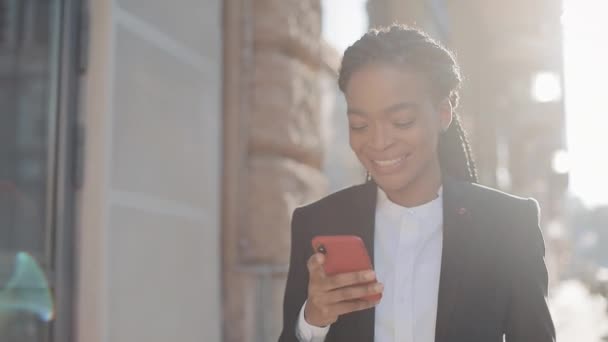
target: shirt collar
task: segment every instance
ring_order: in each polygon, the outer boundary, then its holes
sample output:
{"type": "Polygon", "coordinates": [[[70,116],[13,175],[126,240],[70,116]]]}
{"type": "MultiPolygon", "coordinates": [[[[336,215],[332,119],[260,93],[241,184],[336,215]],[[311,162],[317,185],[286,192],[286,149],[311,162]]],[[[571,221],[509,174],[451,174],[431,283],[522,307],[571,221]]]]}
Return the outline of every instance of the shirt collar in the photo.
{"type": "Polygon", "coordinates": [[[404,215],[412,216],[418,218],[427,218],[437,214],[442,215],[443,195],[443,186],[441,185],[437,192],[437,197],[430,201],[414,207],[405,207],[391,201],[383,190],[379,187],[377,187],[377,210],[385,213],[392,217],[400,217],[404,215]]]}

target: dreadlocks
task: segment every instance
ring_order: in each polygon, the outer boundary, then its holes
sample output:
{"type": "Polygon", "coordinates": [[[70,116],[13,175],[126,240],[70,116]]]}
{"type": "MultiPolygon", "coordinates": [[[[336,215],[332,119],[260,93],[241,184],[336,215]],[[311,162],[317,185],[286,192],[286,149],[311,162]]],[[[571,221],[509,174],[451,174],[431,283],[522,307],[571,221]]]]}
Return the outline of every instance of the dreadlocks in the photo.
{"type": "MultiPolygon", "coordinates": [[[[457,107],[459,99],[458,91],[462,79],[459,68],[452,53],[420,30],[402,25],[394,25],[387,28],[370,31],[346,50],[343,58],[338,81],[340,89],[344,93],[351,76],[355,71],[367,65],[380,62],[400,66],[413,68],[429,78],[433,97],[437,102],[448,98],[453,108],[457,107]]],[[[443,172],[455,178],[472,182],[478,182],[477,173],[470,146],[458,115],[454,113],[451,125],[440,137],[438,152],[440,164],[443,172]]]]}

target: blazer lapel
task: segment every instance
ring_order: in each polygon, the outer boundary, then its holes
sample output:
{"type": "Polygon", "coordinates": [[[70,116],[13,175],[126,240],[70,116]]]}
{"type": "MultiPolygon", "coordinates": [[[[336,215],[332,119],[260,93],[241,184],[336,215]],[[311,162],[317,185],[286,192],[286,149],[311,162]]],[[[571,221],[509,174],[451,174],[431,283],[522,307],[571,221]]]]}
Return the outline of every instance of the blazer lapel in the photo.
{"type": "MultiPolygon", "coordinates": [[[[362,185],[360,191],[353,197],[353,212],[348,216],[349,220],[348,224],[353,234],[361,237],[367,249],[373,266],[374,260],[374,241],[375,215],[377,191],[377,186],[373,181],[369,181],[362,185]]],[[[362,310],[345,316],[344,328],[349,331],[345,331],[346,340],[351,341],[358,341],[373,342],[374,338],[374,331],[375,309],[362,310]]]]}
{"type": "Polygon", "coordinates": [[[451,319],[453,313],[461,292],[462,281],[466,278],[467,262],[470,250],[467,246],[467,242],[471,237],[467,233],[472,227],[471,208],[467,206],[466,197],[461,195],[465,184],[449,179],[444,179],[443,186],[443,194],[444,198],[443,207],[444,214],[443,233],[443,243],[437,314],[436,325],[436,342],[448,341],[448,335],[451,319]]]}
{"type": "Polygon", "coordinates": [[[375,219],[375,214],[377,195],[377,186],[374,181],[369,181],[362,185],[360,195],[355,198],[355,211],[352,216],[353,220],[352,224],[356,235],[360,236],[364,242],[373,265],[374,261],[374,241],[375,219]]]}

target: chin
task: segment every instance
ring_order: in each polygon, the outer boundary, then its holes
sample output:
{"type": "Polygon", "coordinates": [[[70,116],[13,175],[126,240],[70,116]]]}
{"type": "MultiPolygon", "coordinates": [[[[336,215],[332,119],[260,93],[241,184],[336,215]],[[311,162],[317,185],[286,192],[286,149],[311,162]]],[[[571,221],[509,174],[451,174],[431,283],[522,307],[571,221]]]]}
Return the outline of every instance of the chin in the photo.
{"type": "Polygon", "coordinates": [[[411,183],[412,179],[409,175],[399,174],[394,175],[384,175],[375,177],[372,175],[373,179],[380,188],[386,192],[390,192],[400,190],[407,187],[411,183]]]}

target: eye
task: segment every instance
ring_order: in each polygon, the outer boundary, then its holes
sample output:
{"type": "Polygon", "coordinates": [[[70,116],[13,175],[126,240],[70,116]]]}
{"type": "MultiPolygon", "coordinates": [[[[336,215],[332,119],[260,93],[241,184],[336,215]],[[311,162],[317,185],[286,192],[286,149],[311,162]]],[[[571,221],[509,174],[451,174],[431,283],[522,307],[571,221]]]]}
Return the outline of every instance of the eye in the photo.
{"type": "Polygon", "coordinates": [[[402,122],[395,122],[394,125],[396,127],[402,129],[408,128],[414,125],[415,121],[416,120],[410,120],[412,121],[402,122]]]}
{"type": "Polygon", "coordinates": [[[351,118],[349,116],[349,122],[348,120],[350,130],[353,131],[361,131],[365,130],[368,126],[369,122],[365,120],[361,120],[360,118],[355,118],[357,117],[351,118]]]}
{"type": "Polygon", "coordinates": [[[362,131],[367,128],[367,125],[363,124],[355,125],[353,124],[349,126],[352,131],[362,131]]]}

